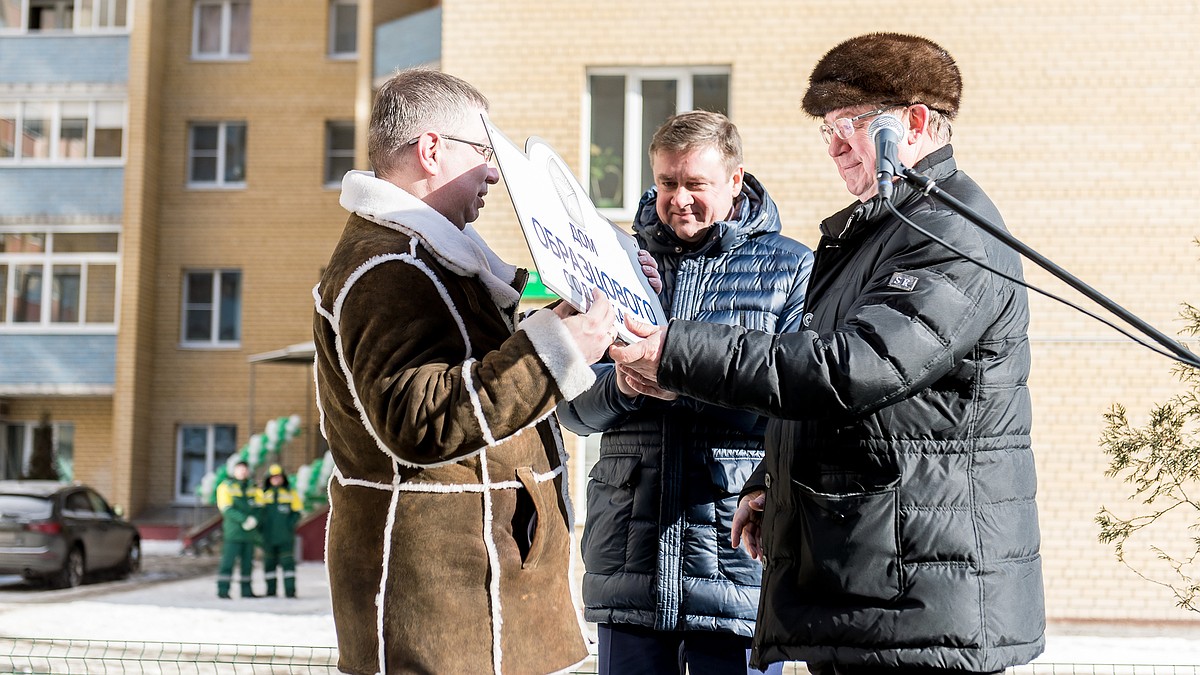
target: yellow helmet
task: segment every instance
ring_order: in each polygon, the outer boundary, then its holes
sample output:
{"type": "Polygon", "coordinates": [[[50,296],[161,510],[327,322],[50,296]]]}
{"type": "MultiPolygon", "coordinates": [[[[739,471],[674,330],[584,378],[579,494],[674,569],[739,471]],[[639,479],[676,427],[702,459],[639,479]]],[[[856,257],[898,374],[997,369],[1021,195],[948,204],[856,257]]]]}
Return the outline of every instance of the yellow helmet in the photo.
{"type": "Polygon", "coordinates": [[[268,470],[268,475],[273,476],[278,475],[282,475],[283,471],[282,467],[278,464],[272,464],[268,470]]]}

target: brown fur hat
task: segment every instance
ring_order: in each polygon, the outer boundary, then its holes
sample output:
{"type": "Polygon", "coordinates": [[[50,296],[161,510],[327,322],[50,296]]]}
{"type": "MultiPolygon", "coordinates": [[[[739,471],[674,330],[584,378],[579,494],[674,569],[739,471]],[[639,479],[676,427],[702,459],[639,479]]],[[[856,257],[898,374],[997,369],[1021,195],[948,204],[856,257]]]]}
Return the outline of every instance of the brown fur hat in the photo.
{"type": "Polygon", "coordinates": [[[810,77],[810,84],[802,103],[803,110],[815,117],[821,117],[833,110],[866,104],[924,104],[952,119],[958,111],[962,87],[961,73],[949,53],[937,44],[923,37],[893,33],[872,33],[849,39],[829,50],[816,65],[810,77]]]}

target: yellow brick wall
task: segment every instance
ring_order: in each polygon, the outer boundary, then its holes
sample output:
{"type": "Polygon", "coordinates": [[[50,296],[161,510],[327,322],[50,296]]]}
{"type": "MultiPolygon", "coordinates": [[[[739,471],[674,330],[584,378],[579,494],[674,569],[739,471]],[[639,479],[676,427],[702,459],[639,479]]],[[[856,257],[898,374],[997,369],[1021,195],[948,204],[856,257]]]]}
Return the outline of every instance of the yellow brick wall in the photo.
{"type": "Polygon", "coordinates": [[[115,484],[109,498],[124,504],[132,516],[147,506],[149,425],[153,412],[151,405],[154,354],[150,345],[154,330],[154,307],[157,240],[156,224],[158,211],[156,177],[161,144],[160,129],[161,83],[164,69],[162,55],[166,38],[167,0],[149,0],[133,4],[129,59],[127,156],[125,166],[124,218],[121,243],[122,255],[114,394],[112,400],[112,461],[115,484]]]}
{"type": "Polygon", "coordinates": [[[118,500],[116,492],[117,479],[111,459],[112,419],[112,406],[109,397],[22,397],[10,399],[5,421],[29,423],[38,423],[47,412],[52,423],[71,423],[74,427],[74,448],[73,463],[74,479],[92,486],[113,503],[125,503],[118,500]]]}
{"type": "MultiPolygon", "coordinates": [[[[861,33],[886,30],[922,34],[939,42],[957,58],[966,82],[954,142],[959,164],[989,191],[1016,236],[1168,334],[1176,333],[1179,302],[1199,302],[1200,249],[1191,242],[1198,233],[1195,155],[1200,137],[1192,112],[1200,101],[1191,73],[1200,40],[1200,10],[1193,1],[1135,5],[1111,0],[1054,2],[802,2],[779,0],[737,4],[718,2],[556,2],[464,0],[444,3],[442,69],[476,83],[492,101],[492,120],[515,141],[539,134],[580,171],[585,73],[589,66],[730,65],[733,116],[743,135],[748,169],[763,181],[779,205],[786,233],[815,247],[818,221],[850,201],[817,134],[817,124],[799,110],[808,75],[817,59],[837,42],[861,33]]],[[[1195,620],[1194,615],[1175,609],[1167,591],[1137,578],[1096,541],[1094,518],[1101,505],[1130,511],[1124,484],[1102,476],[1107,462],[1098,445],[1103,413],[1115,402],[1125,403],[1139,422],[1150,404],[1179,390],[1167,360],[1136,347],[1107,327],[1037,295],[1032,301],[1033,391],[1048,610],[1053,619],[1195,620]]],[[[501,189],[495,189],[478,227],[507,260],[529,265],[529,255],[501,189]]],[[[1093,307],[1047,273],[1027,263],[1026,276],[1038,285],[1093,307]]],[[[1184,545],[1189,532],[1178,527],[1163,543],[1184,545]]]]}
{"type": "MultiPolygon", "coordinates": [[[[275,416],[307,413],[310,435],[316,434],[309,369],[266,365],[256,372],[253,425],[248,418],[249,365],[246,357],[311,339],[312,289],[344,222],[345,214],[337,203],[338,191],[323,187],[325,120],[353,120],[356,62],[327,59],[327,4],[256,0],[252,5],[250,59],[242,62],[201,62],[191,60],[192,2],[169,2],[162,93],[161,158],[156,168],[159,209],[154,355],[147,500],[158,505],[171,502],[175,470],[175,434],[179,424],[237,424],[239,445],[275,416]],[[240,350],[180,349],[180,314],[183,270],[231,267],[242,271],[242,333],[240,350]],[[245,190],[186,189],[188,128],[189,121],[244,121],[248,124],[245,190]]],[[[309,457],[288,456],[289,471],[309,457]]]]}

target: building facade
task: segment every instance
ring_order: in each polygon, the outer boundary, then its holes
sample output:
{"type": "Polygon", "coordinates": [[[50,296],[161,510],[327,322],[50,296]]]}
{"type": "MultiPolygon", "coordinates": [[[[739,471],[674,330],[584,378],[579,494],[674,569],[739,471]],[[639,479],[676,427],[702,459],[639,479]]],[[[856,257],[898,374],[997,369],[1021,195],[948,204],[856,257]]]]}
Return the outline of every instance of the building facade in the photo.
{"type": "Polygon", "coordinates": [[[81,0],[75,3],[5,0],[0,3],[0,377],[0,478],[21,478],[33,451],[34,428],[43,423],[52,425],[58,474],[70,480],[78,467],[77,447],[110,448],[121,265],[120,246],[123,216],[122,184],[128,151],[127,114],[130,11],[125,2],[117,0],[81,0]]]}
{"type": "MultiPolygon", "coordinates": [[[[539,135],[559,151],[612,221],[625,225],[649,180],[645,148],[656,124],[675,111],[700,108],[726,111],[742,130],[748,169],[765,184],[780,207],[785,233],[815,247],[819,220],[850,202],[816,129],[799,107],[812,65],[835,43],[861,33],[885,30],[925,34],[956,56],[966,81],[954,142],[960,164],[992,195],[1016,236],[1165,332],[1175,333],[1179,304],[1193,299],[1198,267],[1194,155],[1200,132],[1188,115],[1198,98],[1185,70],[1200,46],[1200,11],[1194,2],[1170,1],[1136,9],[1119,2],[962,2],[837,4],[772,0],[751,3],[675,2],[304,0],[0,0],[0,451],[0,473],[15,475],[31,450],[32,429],[48,414],[64,467],[146,521],[191,518],[195,484],[272,418],[300,413],[305,431],[284,460],[290,469],[320,454],[309,368],[252,361],[253,356],[311,340],[312,289],[346,218],[337,203],[340,174],[365,165],[365,130],[374,87],[397,67],[427,64],[474,82],[491,100],[493,122],[513,140],[539,135]]],[[[1048,607],[1052,620],[1169,622],[1193,620],[1164,590],[1138,578],[1097,541],[1093,519],[1102,506],[1134,512],[1098,445],[1104,413],[1117,401],[1137,413],[1181,390],[1168,361],[1074,310],[1036,294],[1032,298],[1033,394],[1048,607]]],[[[477,226],[504,259],[527,266],[532,262],[503,190],[495,190],[477,226]]],[[[579,439],[572,471],[574,493],[582,496],[593,439],[579,439]]],[[[1077,301],[1079,297],[1035,265],[1026,264],[1029,282],[1077,301]]],[[[1187,545],[1182,529],[1159,544],[1187,545]]]]}

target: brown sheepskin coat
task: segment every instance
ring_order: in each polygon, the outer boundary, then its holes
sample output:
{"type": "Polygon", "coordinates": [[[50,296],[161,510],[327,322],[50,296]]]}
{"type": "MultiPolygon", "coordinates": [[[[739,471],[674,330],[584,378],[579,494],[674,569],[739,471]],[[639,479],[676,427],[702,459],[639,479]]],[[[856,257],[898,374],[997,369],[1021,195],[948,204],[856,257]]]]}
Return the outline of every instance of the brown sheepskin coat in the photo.
{"type": "Polygon", "coordinates": [[[518,325],[515,309],[526,273],[500,261],[469,226],[463,232],[404,190],[364,172],[353,172],[344,179],[341,204],[353,213],[314,294],[317,396],[324,433],[336,465],[329,487],[331,509],[326,550],[341,670],[353,673],[547,673],[569,668],[588,656],[570,590],[571,518],[563,445],[553,411],[558,400],[583,392],[595,378],[553,311],[537,311],[518,325]]]}

